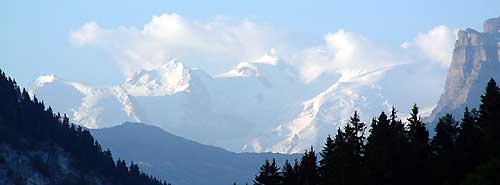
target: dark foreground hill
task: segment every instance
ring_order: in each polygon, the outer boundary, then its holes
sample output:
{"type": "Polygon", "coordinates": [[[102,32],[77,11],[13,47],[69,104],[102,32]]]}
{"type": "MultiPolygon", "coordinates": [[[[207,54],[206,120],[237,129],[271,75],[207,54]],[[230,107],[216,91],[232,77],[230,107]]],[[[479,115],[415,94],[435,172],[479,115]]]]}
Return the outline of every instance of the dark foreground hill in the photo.
{"type": "Polygon", "coordinates": [[[158,127],[139,123],[131,123],[127,122],[120,125],[108,128],[91,130],[91,132],[101,143],[105,148],[109,148],[113,151],[115,155],[123,159],[136,161],[142,169],[158,178],[167,179],[172,183],[176,185],[210,185],[231,184],[236,181],[239,184],[251,183],[263,160],[275,158],[278,162],[283,163],[285,159],[293,160],[301,156],[299,155],[264,153],[234,153],[217,147],[205,145],[176,136],[158,127]]]}
{"type": "Polygon", "coordinates": [[[43,102],[34,97],[30,97],[26,90],[21,91],[16,82],[0,70],[0,185],[22,185],[26,184],[35,185],[153,185],[167,184],[139,171],[138,165],[131,163],[128,167],[126,162],[122,160],[115,162],[110,151],[103,151],[98,142],[92,137],[87,129],[70,124],[68,118],[59,114],[54,114],[51,107],[46,108],[43,102]]]}

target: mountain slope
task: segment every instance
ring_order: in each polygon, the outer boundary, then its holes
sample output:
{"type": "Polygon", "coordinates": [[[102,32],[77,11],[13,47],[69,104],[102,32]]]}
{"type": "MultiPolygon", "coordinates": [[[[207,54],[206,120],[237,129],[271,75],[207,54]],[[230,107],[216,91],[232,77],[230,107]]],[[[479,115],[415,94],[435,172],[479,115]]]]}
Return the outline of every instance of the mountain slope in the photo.
{"type": "Polygon", "coordinates": [[[0,69],[0,117],[0,184],[24,184],[47,185],[84,185],[88,184],[105,185],[165,185],[166,183],[140,172],[138,167],[132,163],[128,167],[125,161],[119,160],[116,164],[109,150],[103,151],[100,145],[92,136],[88,130],[70,123],[68,118],[54,113],[51,107],[45,109],[45,104],[35,97],[31,98],[27,91],[19,89],[15,81],[8,77],[0,69]]]}
{"type": "Polygon", "coordinates": [[[241,151],[246,143],[260,133],[273,128],[275,124],[288,119],[300,111],[302,101],[314,96],[329,86],[336,79],[323,79],[317,83],[306,84],[300,80],[294,68],[282,62],[275,56],[269,54],[252,62],[246,62],[238,65],[227,73],[213,77],[198,69],[190,68],[177,60],[172,60],[157,68],[139,71],[129,78],[121,86],[103,87],[94,87],[78,83],[61,80],[49,75],[49,81],[45,75],[34,82],[30,90],[65,112],[70,112],[69,116],[78,123],[90,128],[99,128],[112,126],[125,121],[142,122],[147,122],[184,137],[207,144],[221,146],[232,151],[241,151]],[[70,92],[65,96],[66,101],[50,97],[55,92],[70,92]]]}
{"type": "Polygon", "coordinates": [[[498,18],[488,19],[484,24],[484,32],[479,32],[472,29],[460,30],[458,34],[458,40],[456,41],[451,64],[446,81],[444,93],[441,96],[437,105],[428,120],[434,122],[440,117],[447,113],[451,113],[456,116],[461,116],[466,106],[476,109],[480,102],[479,98],[488,81],[492,78],[500,80],[500,17],[498,18]]]}
{"type": "Polygon", "coordinates": [[[136,112],[135,107],[137,107],[132,97],[123,89],[117,86],[105,87],[95,87],[79,83],[67,81],[58,78],[54,75],[39,76],[29,89],[30,94],[43,98],[46,103],[55,107],[57,111],[67,113],[74,122],[89,128],[100,126],[112,126],[105,123],[113,123],[117,120],[124,120],[141,121],[136,112]]]}
{"type": "Polygon", "coordinates": [[[334,134],[337,128],[341,128],[354,111],[358,111],[363,115],[370,116],[382,110],[389,110],[391,105],[387,99],[381,94],[381,88],[375,85],[375,81],[371,81],[385,71],[391,69],[389,67],[362,74],[348,82],[337,82],[326,90],[313,98],[305,102],[303,110],[298,117],[289,122],[280,125],[264,135],[253,140],[251,144],[256,151],[275,151],[289,153],[300,152],[311,146],[318,148],[323,145],[323,140],[329,134],[334,134]],[[269,139],[269,135],[274,135],[279,137],[273,137],[274,140],[269,139]]]}
{"type": "MultiPolygon", "coordinates": [[[[357,109],[367,121],[373,116],[393,105],[404,111],[415,102],[424,107],[434,104],[437,94],[425,92],[416,88],[420,87],[431,88],[441,87],[441,83],[423,83],[419,74],[441,74],[439,70],[422,68],[415,64],[376,66],[346,74],[334,73],[324,73],[314,80],[309,82],[303,81],[297,66],[287,63],[271,52],[253,61],[243,62],[224,73],[212,76],[199,69],[191,68],[177,60],[166,61],[164,65],[155,68],[139,70],[119,86],[103,87],[94,87],[77,83],[41,78],[44,83],[35,82],[31,90],[58,107],[63,107],[65,112],[72,112],[69,116],[78,123],[91,128],[109,127],[127,121],[148,123],[162,128],[183,137],[205,144],[222,147],[230,151],[239,152],[243,151],[254,152],[271,151],[278,152],[300,152],[312,145],[320,147],[325,134],[332,133],[357,109]],[[68,88],[68,102],[50,98],[52,92],[62,91],[68,88]],[[315,129],[323,128],[321,134],[304,130],[290,129],[294,127],[312,128],[313,124],[315,129]],[[406,96],[400,96],[401,91],[406,96]],[[307,136],[316,133],[311,137],[307,136]]],[[[442,78],[435,75],[429,78],[442,78]]]]}
{"type": "Polygon", "coordinates": [[[208,185],[229,184],[236,182],[239,184],[250,183],[260,166],[261,162],[267,159],[275,158],[281,163],[286,159],[295,160],[299,155],[276,154],[268,153],[233,153],[220,148],[201,144],[176,136],[167,132],[156,126],[151,126],[139,123],[129,123],[127,122],[120,125],[108,128],[96,129],[90,131],[102,144],[105,148],[109,148],[113,150],[115,155],[123,159],[137,161],[140,167],[146,171],[158,177],[167,179],[174,184],[179,185],[208,185]]]}

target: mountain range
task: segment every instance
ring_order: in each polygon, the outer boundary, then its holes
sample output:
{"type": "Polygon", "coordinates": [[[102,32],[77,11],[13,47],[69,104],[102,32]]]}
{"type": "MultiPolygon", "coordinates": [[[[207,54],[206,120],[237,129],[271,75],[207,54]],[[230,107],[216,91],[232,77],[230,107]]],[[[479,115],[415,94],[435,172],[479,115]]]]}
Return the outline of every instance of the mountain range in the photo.
{"type": "Polygon", "coordinates": [[[343,125],[354,111],[359,111],[363,120],[367,122],[382,111],[387,111],[393,106],[398,107],[400,118],[406,118],[407,109],[414,103],[418,103],[423,109],[423,115],[427,122],[434,122],[438,118],[448,112],[460,117],[466,105],[473,108],[479,106],[479,96],[487,81],[491,78],[499,79],[500,75],[498,17],[486,21],[484,25],[484,33],[469,29],[459,31],[446,81],[433,83],[421,82],[422,76],[441,74],[439,69],[423,67],[417,63],[380,66],[356,73],[345,79],[342,73],[325,73],[309,83],[302,80],[297,68],[271,52],[254,61],[241,63],[223,74],[211,75],[200,69],[189,67],[181,61],[174,59],[154,68],[139,70],[119,85],[109,86],[92,86],[76,82],[69,82],[52,75],[41,76],[34,81],[30,89],[31,93],[43,98],[47,103],[58,107],[56,111],[65,112],[77,123],[90,128],[110,127],[126,121],[148,123],[180,136],[205,144],[222,147],[232,152],[270,152],[293,153],[301,152],[310,146],[321,147],[324,138],[343,125]],[[444,92],[438,100],[439,94],[425,89],[441,89],[444,83],[444,92]]]}
{"type": "MultiPolygon", "coordinates": [[[[437,69],[419,68],[414,64],[405,64],[384,66],[350,75],[350,79],[342,78],[342,73],[325,73],[309,83],[302,80],[296,67],[284,61],[271,52],[254,61],[241,63],[225,73],[214,75],[210,75],[200,69],[190,67],[178,60],[171,60],[156,68],[139,70],[120,85],[110,86],[92,86],[76,82],[69,82],[52,75],[39,76],[32,84],[29,91],[55,107],[61,112],[66,112],[74,122],[89,128],[100,128],[114,126],[126,121],[148,123],[180,136],[205,144],[222,147],[230,151],[239,152],[265,152],[298,153],[311,146],[319,147],[327,135],[332,133],[348,119],[354,111],[359,111],[366,122],[384,110],[389,110],[393,105],[406,110],[414,103],[407,98],[395,95],[402,91],[427,107],[432,107],[436,94],[418,92],[412,84],[395,86],[396,80],[399,85],[405,80],[418,81],[419,73],[430,73],[435,74],[437,69]],[[406,79],[399,78],[400,74],[406,74],[406,79]]],[[[435,88],[436,84],[427,84],[427,88],[435,88]]],[[[405,111],[400,111],[400,116],[406,116],[405,111]]]]}

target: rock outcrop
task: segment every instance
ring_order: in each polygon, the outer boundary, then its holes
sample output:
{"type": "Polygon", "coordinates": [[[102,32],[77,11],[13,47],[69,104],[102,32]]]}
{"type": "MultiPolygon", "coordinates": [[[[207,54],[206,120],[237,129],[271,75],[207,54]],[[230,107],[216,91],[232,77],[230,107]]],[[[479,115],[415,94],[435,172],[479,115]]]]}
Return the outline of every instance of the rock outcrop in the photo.
{"type": "Polygon", "coordinates": [[[483,92],[488,81],[492,78],[500,81],[500,17],[486,20],[484,23],[484,32],[479,32],[470,28],[458,31],[458,36],[453,53],[452,60],[447,77],[444,91],[430,117],[429,121],[434,122],[440,117],[447,113],[451,113],[457,118],[461,117],[466,106],[473,108],[478,107],[480,100],[480,96],[483,92]]]}

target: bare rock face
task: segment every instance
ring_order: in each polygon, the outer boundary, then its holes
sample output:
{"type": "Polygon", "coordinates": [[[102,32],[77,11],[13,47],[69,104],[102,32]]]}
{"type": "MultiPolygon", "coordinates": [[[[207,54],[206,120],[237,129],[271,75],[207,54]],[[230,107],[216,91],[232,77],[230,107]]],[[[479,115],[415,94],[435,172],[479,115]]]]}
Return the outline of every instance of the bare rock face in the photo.
{"type": "Polygon", "coordinates": [[[459,30],[458,36],[453,53],[452,60],[447,76],[444,93],[441,96],[428,121],[434,122],[440,117],[447,113],[452,113],[456,119],[462,117],[465,107],[477,108],[480,102],[480,95],[482,94],[487,83],[492,78],[500,82],[500,17],[486,20],[484,24],[484,32],[479,32],[473,29],[459,30]]]}
{"type": "Polygon", "coordinates": [[[493,33],[498,33],[500,30],[500,16],[497,18],[492,18],[485,21],[483,25],[484,32],[493,33]]]}

